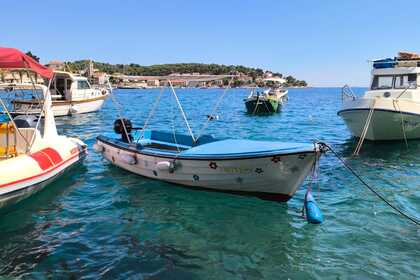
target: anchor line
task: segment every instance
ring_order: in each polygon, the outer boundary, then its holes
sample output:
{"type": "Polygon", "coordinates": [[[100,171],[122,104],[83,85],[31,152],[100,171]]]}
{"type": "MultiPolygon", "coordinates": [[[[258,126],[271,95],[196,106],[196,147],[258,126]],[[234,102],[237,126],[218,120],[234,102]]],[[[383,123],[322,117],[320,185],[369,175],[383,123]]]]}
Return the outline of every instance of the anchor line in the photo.
{"type": "Polygon", "coordinates": [[[371,186],[359,175],[344,161],[332,147],[325,143],[320,142],[319,144],[327,149],[332,152],[334,156],[338,159],[349,172],[353,175],[366,187],[381,200],[399,214],[404,218],[405,218],[409,220],[415,224],[415,225],[420,226],[420,221],[406,213],[390,202],[376,190],[371,186]]]}

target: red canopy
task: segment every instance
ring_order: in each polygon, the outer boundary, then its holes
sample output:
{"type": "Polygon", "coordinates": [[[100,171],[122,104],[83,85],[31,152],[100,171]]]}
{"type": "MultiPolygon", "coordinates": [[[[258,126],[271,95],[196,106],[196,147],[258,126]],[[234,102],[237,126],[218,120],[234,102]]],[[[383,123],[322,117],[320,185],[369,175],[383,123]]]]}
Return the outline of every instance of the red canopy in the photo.
{"type": "Polygon", "coordinates": [[[53,71],[50,69],[38,63],[37,61],[18,50],[14,48],[6,48],[0,47],[0,69],[4,68],[9,69],[19,69],[23,68],[26,69],[30,69],[40,75],[46,78],[51,79],[53,76],[53,71]]]}

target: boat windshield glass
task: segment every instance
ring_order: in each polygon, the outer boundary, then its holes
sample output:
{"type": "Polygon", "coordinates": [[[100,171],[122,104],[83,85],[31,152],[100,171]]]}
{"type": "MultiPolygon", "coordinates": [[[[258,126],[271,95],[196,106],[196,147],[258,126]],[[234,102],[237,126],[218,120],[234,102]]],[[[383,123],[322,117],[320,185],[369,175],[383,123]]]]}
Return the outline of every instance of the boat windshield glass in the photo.
{"type": "Polygon", "coordinates": [[[416,78],[417,78],[416,74],[411,74],[407,75],[403,75],[395,76],[395,83],[394,87],[397,89],[403,89],[408,88],[413,89],[411,88],[416,88],[416,78]]]}
{"type": "Polygon", "coordinates": [[[83,80],[79,80],[78,82],[77,80],[77,88],[80,89],[90,89],[89,83],[88,82],[83,80]]]}
{"type": "Polygon", "coordinates": [[[381,75],[374,76],[372,83],[371,90],[392,89],[392,88],[397,89],[403,89],[407,88],[414,89],[417,87],[417,74],[408,74],[406,75],[394,75],[396,76],[387,75],[379,76],[381,75]]]}
{"type": "Polygon", "coordinates": [[[373,90],[384,89],[392,89],[393,85],[393,76],[375,76],[373,80],[371,89],[373,90]]]}

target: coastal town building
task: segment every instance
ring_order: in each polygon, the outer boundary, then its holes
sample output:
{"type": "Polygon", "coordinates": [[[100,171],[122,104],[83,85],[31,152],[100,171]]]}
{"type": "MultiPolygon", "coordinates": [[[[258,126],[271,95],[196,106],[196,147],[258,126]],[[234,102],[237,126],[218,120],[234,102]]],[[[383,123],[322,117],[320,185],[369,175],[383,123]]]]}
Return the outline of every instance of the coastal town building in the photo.
{"type": "Polygon", "coordinates": [[[53,70],[60,71],[64,71],[65,69],[65,63],[61,61],[57,60],[53,60],[51,61],[44,66],[48,66],[47,67],[53,70]]]}

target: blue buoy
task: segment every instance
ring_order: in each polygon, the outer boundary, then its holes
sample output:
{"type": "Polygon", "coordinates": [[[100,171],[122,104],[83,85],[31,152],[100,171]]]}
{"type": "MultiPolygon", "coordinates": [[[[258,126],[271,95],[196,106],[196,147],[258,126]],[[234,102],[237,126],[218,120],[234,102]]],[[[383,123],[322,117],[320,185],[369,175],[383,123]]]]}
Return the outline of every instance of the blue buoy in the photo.
{"type": "Polygon", "coordinates": [[[305,209],[307,220],[310,223],[315,224],[319,224],[323,222],[323,216],[322,212],[316,203],[315,199],[314,199],[310,190],[308,190],[305,195],[304,207],[305,209]]]}

